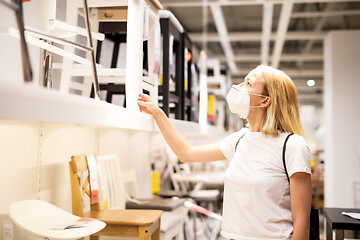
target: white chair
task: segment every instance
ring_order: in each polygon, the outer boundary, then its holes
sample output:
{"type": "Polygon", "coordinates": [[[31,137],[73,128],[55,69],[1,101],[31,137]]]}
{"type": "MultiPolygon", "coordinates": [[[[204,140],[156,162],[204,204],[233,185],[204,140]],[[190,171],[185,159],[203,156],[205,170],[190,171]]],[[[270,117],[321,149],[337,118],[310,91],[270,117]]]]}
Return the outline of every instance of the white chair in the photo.
{"type": "MultiPolygon", "coordinates": [[[[137,108],[137,97],[138,93],[144,91],[148,92],[153,101],[157,101],[158,89],[158,77],[154,70],[158,61],[156,53],[156,45],[160,45],[160,31],[157,35],[156,24],[159,20],[158,11],[163,7],[157,0],[153,1],[140,0],[132,1],[121,1],[111,0],[109,1],[89,1],[91,29],[97,31],[101,22],[110,22],[117,23],[126,22],[127,29],[132,29],[126,32],[127,39],[126,48],[126,52],[131,53],[126,55],[126,67],[108,68],[111,66],[102,66],[97,63],[97,72],[99,84],[107,84],[112,83],[118,85],[122,88],[126,83],[126,106],[132,108],[137,108]],[[143,40],[148,40],[148,76],[143,76],[143,68],[141,59],[143,55],[143,40]]],[[[90,96],[91,88],[91,72],[89,66],[84,66],[76,64],[69,60],[65,59],[62,63],[56,65],[56,69],[61,69],[61,74],[60,91],[67,92],[71,89],[85,96],[90,96]],[[71,77],[84,77],[83,81],[73,81],[71,77]]],[[[83,8],[82,4],[80,0],[67,0],[66,19],[66,23],[74,26],[78,26],[78,22],[79,8],[83,8]]],[[[97,44],[92,47],[96,50],[97,44]]],[[[111,54],[107,58],[112,59],[111,54]]]]}
{"type": "Polygon", "coordinates": [[[14,202],[9,208],[9,216],[14,223],[22,229],[28,232],[29,235],[36,239],[45,239],[49,240],[64,239],[77,239],[91,235],[103,229],[106,225],[104,222],[96,220],[82,221],[83,219],[75,215],[69,213],[49,203],[38,200],[23,200],[25,201],[14,202]]]}
{"type": "Polygon", "coordinates": [[[107,198],[109,209],[122,209],[126,208],[137,209],[160,209],[164,211],[161,220],[160,228],[161,230],[160,239],[169,240],[173,239],[182,240],[183,238],[183,230],[184,220],[182,211],[186,209],[183,206],[183,201],[167,199],[138,199],[138,194],[135,171],[133,169],[126,171],[121,171],[119,160],[116,154],[109,154],[107,155],[97,156],[98,163],[105,179],[106,179],[105,183],[100,180],[100,187],[107,188],[104,192],[107,192],[107,198]],[[127,193],[126,186],[129,186],[130,194],[127,193]]]}

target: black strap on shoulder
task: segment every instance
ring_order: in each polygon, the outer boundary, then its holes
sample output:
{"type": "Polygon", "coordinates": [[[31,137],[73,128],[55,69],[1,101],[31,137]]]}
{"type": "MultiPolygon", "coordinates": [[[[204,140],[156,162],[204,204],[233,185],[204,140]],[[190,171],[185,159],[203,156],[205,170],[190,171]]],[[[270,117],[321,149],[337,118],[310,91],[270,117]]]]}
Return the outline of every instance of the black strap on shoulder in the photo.
{"type": "Polygon", "coordinates": [[[285,158],[286,146],[288,140],[291,135],[293,135],[293,133],[291,133],[286,137],[283,147],[282,159],[284,168],[288,181],[289,182],[290,182],[289,177],[286,166],[285,158]]]}
{"type": "MultiPolygon", "coordinates": [[[[310,217],[310,227],[309,240],[318,240],[320,239],[319,222],[319,213],[318,209],[313,208],[313,206],[311,206],[310,217]]],[[[286,144],[290,136],[294,134],[292,133],[290,133],[286,138],[283,147],[283,151],[282,158],[285,171],[289,184],[290,182],[286,166],[285,160],[286,144]]]]}
{"type": "Polygon", "coordinates": [[[240,138],[238,140],[235,146],[235,153],[237,148],[237,147],[241,139],[244,137],[245,133],[243,134],[242,134],[240,138]]]}

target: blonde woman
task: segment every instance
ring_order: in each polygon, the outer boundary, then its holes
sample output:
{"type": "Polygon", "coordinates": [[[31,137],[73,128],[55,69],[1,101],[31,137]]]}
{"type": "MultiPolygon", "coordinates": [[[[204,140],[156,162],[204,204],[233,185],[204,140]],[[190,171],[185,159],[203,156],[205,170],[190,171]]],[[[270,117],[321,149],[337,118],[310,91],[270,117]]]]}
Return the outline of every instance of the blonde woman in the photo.
{"type": "Polygon", "coordinates": [[[228,159],[230,163],[225,176],[223,211],[223,218],[221,235],[230,239],[282,239],[305,240],[309,239],[309,217],[311,205],[311,184],[310,153],[304,139],[304,133],[300,122],[298,101],[296,87],[290,78],[283,72],[268,66],[260,65],[247,75],[244,82],[231,88],[227,96],[227,101],[231,111],[246,119],[249,125],[249,129],[243,129],[230,135],[218,143],[200,146],[190,146],[172,125],[162,110],[152,103],[148,96],[140,94],[138,102],[141,111],[152,115],[167,142],[179,159],[184,162],[204,162],[228,159]],[[290,133],[294,134],[288,138],[286,149],[285,161],[290,183],[287,178],[282,160],[284,142],[290,133]]]}

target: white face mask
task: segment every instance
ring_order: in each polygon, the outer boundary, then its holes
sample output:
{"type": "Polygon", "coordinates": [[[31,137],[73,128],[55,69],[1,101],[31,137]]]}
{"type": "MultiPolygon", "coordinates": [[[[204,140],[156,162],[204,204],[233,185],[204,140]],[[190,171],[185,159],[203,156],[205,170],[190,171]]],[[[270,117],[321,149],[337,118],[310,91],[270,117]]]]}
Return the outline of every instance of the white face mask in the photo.
{"type": "Polygon", "coordinates": [[[231,112],[234,113],[238,114],[241,118],[246,119],[249,113],[249,109],[252,108],[257,108],[261,106],[250,106],[250,94],[256,96],[267,97],[267,96],[256,94],[246,92],[248,91],[244,88],[233,85],[227,95],[226,99],[229,106],[231,112]]]}

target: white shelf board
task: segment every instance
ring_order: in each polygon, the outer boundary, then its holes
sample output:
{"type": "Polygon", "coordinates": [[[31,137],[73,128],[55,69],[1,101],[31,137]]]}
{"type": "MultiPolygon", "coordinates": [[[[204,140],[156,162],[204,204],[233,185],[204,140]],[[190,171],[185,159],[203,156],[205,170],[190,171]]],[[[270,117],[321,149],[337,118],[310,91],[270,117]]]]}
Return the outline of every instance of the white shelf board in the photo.
{"type": "MultiPolygon", "coordinates": [[[[147,131],[159,131],[154,120],[150,115],[131,110],[112,104],[106,102],[72,94],[65,94],[57,91],[23,83],[14,83],[7,81],[0,81],[0,118],[5,119],[25,120],[43,122],[70,123],[84,125],[91,125],[101,127],[111,127],[147,131]]],[[[189,137],[200,137],[221,136],[227,133],[223,129],[209,125],[201,125],[198,123],[173,119],[169,119],[175,128],[183,134],[189,137]]]]}
{"type": "Polygon", "coordinates": [[[71,94],[65,94],[54,90],[46,89],[36,86],[5,81],[0,82],[0,100],[1,104],[0,113],[0,118],[46,122],[71,123],[83,125],[93,125],[103,127],[111,127],[150,131],[157,131],[153,118],[149,115],[138,112],[135,110],[131,110],[102,101],[71,94]]]}

